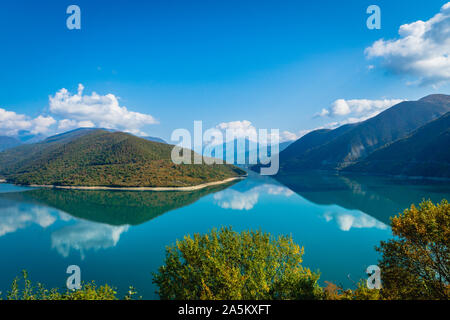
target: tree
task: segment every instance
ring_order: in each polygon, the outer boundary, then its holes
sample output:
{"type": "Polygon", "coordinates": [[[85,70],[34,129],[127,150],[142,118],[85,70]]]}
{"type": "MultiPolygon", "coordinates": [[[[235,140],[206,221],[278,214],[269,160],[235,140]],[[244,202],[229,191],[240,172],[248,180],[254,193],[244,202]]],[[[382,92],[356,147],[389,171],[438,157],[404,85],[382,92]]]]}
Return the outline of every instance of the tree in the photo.
{"type": "Polygon", "coordinates": [[[397,237],[381,244],[377,249],[382,255],[380,265],[383,285],[382,294],[385,299],[450,299],[450,257],[449,253],[450,237],[450,204],[444,199],[440,204],[435,205],[430,201],[425,201],[417,208],[413,205],[397,216],[391,219],[392,233],[397,237]]]}
{"type": "Polygon", "coordinates": [[[234,300],[249,299],[317,299],[323,297],[323,292],[317,283],[319,275],[301,266],[304,249],[294,243],[291,237],[281,236],[275,239],[267,233],[248,231],[238,233],[229,228],[223,228],[218,231],[214,229],[209,234],[203,235],[195,234],[193,238],[188,235],[174,245],[166,248],[166,256],[165,263],[154,276],[154,282],[158,287],[158,293],[161,299],[230,299],[234,300]]]}

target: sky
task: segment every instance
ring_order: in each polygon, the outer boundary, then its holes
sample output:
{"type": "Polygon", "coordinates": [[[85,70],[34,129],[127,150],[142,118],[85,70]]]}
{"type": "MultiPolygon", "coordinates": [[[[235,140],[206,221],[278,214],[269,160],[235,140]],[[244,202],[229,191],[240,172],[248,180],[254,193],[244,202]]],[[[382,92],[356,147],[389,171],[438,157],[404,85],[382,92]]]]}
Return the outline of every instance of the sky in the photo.
{"type": "Polygon", "coordinates": [[[432,93],[450,94],[450,3],[444,0],[429,0],[263,1],[222,0],[212,1],[176,0],[144,1],[43,0],[35,1],[0,1],[0,134],[13,136],[24,130],[37,134],[49,135],[80,127],[104,127],[130,132],[137,135],[157,136],[169,141],[173,131],[179,127],[193,131],[194,121],[203,121],[203,128],[228,128],[243,134],[254,129],[280,129],[282,141],[295,139],[315,128],[333,128],[346,123],[364,120],[403,100],[415,100],[432,93]],[[77,5],[81,11],[81,30],[68,30],[66,22],[70,15],[65,12],[70,5],[77,5]],[[381,29],[368,29],[366,22],[370,15],[366,11],[370,5],[378,5],[381,11],[381,29]]]}

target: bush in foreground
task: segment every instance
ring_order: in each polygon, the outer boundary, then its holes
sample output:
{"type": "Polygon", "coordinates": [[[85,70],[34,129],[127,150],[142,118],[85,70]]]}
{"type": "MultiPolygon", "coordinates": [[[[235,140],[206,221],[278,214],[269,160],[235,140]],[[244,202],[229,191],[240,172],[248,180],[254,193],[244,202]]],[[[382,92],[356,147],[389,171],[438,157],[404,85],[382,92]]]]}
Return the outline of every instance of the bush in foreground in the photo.
{"type": "Polygon", "coordinates": [[[319,275],[302,266],[303,248],[294,243],[291,237],[281,236],[275,239],[268,234],[260,231],[244,231],[240,233],[234,231],[230,228],[223,228],[218,231],[213,229],[209,234],[203,235],[195,234],[193,238],[188,235],[182,241],[178,241],[175,245],[167,248],[165,263],[154,276],[154,282],[158,287],[158,293],[161,299],[229,299],[233,300],[286,299],[320,299],[324,293],[317,283],[319,275]]]}
{"type": "MultiPolygon", "coordinates": [[[[22,271],[22,279],[18,278],[13,280],[10,291],[6,295],[6,300],[118,300],[115,289],[106,284],[102,286],[98,286],[93,282],[83,284],[81,289],[72,291],[68,290],[61,292],[55,288],[48,290],[40,283],[33,284],[29,279],[27,271],[22,271]]],[[[128,294],[123,298],[126,300],[132,300],[136,292],[131,286],[128,294]]],[[[2,297],[0,294],[0,301],[2,297]]]]}
{"type": "Polygon", "coordinates": [[[450,204],[444,199],[440,204],[435,205],[430,201],[425,201],[417,208],[413,205],[402,213],[391,219],[392,232],[397,237],[381,244],[377,249],[382,255],[380,264],[383,287],[382,292],[383,297],[387,299],[450,299],[450,293],[450,204]]]}

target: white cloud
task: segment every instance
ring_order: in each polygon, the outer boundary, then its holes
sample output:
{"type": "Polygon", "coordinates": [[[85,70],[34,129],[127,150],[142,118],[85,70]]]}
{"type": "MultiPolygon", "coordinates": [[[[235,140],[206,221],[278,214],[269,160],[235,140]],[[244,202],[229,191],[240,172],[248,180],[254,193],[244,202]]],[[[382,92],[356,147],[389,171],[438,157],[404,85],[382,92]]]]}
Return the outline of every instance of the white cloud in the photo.
{"type": "Polygon", "coordinates": [[[71,94],[64,88],[60,90],[53,96],[49,96],[49,110],[51,114],[47,116],[41,115],[35,118],[0,108],[0,135],[16,136],[22,130],[28,131],[33,134],[39,134],[48,135],[83,127],[98,127],[123,131],[138,135],[147,135],[142,131],[144,126],[158,123],[151,115],[130,111],[125,107],[119,105],[119,99],[113,94],[100,95],[94,92],[90,95],[83,95],[84,87],[80,83],[77,94],[71,94]]]}
{"type": "Polygon", "coordinates": [[[430,19],[426,21],[418,21],[400,26],[398,39],[387,40],[381,39],[372,44],[370,47],[366,48],[365,52],[368,58],[382,58],[385,67],[395,73],[413,76],[418,78],[420,84],[425,85],[430,84],[435,85],[450,81],[450,1],[441,8],[440,12],[430,19]]]}
{"type": "Polygon", "coordinates": [[[241,139],[246,138],[252,141],[257,141],[257,131],[250,121],[246,120],[241,121],[234,121],[221,123],[215,127],[219,130],[224,134],[224,140],[227,141],[237,139],[241,139]],[[231,136],[227,140],[226,132],[231,136]]]}
{"type": "Polygon", "coordinates": [[[90,95],[83,95],[84,87],[80,83],[77,94],[72,94],[63,88],[54,95],[49,97],[49,109],[52,114],[63,118],[60,122],[58,127],[62,130],[70,129],[83,126],[92,127],[98,127],[111,129],[115,129],[139,135],[145,135],[141,128],[145,126],[158,123],[153,116],[128,110],[125,106],[120,106],[118,97],[113,94],[100,95],[94,92],[90,95]]]}
{"type": "Polygon", "coordinates": [[[334,101],[328,109],[323,109],[318,113],[314,115],[314,118],[321,117],[327,117],[338,118],[337,120],[327,123],[312,130],[304,130],[300,132],[300,137],[309,133],[310,132],[321,129],[334,129],[343,125],[361,122],[376,116],[385,110],[393,106],[407,100],[403,99],[382,99],[378,100],[362,99],[353,99],[347,100],[343,99],[339,99],[334,101]]]}
{"type": "Polygon", "coordinates": [[[339,99],[334,101],[332,105],[329,109],[323,109],[319,115],[322,116],[340,116],[357,115],[361,117],[367,116],[379,113],[395,105],[406,100],[403,99],[384,99],[380,100],[358,99],[344,100],[346,99],[339,99]]]}
{"type": "Polygon", "coordinates": [[[288,131],[284,131],[280,133],[280,142],[294,141],[298,139],[299,139],[299,135],[288,131]]]}
{"type": "Polygon", "coordinates": [[[24,130],[30,131],[33,134],[45,134],[49,132],[52,125],[56,124],[56,120],[50,116],[43,116],[41,115],[33,119],[23,114],[19,114],[13,111],[9,111],[2,108],[0,108],[0,134],[10,136],[17,135],[19,131],[24,130]]]}
{"type": "MultiPolygon", "coordinates": [[[[219,124],[214,128],[221,132],[223,136],[223,140],[228,142],[237,139],[247,139],[251,141],[258,142],[258,131],[249,120],[244,120],[240,121],[224,122],[219,124]],[[231,136],[227,139],[226,132],[231,136]]],[[[298,139],[298,135],[294,133],[285,130],[279,132],[279,142],[293,141],[298,139]]],[[[269,135],[272,128],[267,128],[269,135]]]]}
{"type": "Polygon", "coordinates": [[[95,127],[95,124],[91,121],[79,121],[68,119],[63,119],[58,122],[58,130],[65,131],[66,131],[78,128],[91,128],[95,127]]]}

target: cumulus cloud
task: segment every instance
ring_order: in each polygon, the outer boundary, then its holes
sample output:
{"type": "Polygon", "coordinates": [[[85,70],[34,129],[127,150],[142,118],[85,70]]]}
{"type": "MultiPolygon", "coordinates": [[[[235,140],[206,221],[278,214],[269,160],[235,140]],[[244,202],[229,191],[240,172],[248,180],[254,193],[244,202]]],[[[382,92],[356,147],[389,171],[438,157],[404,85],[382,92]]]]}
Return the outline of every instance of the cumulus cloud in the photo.
{"type": "MultiPolygon", "coordinates": [[[[257,142],[258,138],[258,131],[249,120],[240,121],[224,122],[219,124],[214,128],[219,131],[223,134],[224,141],[231,141],[235,139],[247,139],[251,141],[257,142]],[[226,133],[228,133],[229,137],[228,140],[226,133]]],[[[298,135],[294,133],[285,130],[279,132],[279,142],[292,141],[298,139],[298,135]]],[[[269,136],[272,128],[266,128],[268,131],[269,136]]]]}
{"type": "Polygon", "coordinates": [[[322,129],[334,129],[343,125],[361,122],[376,116],[385,110],[393,106],[407,100],[403,99],[382,99],[378,100],[362,99],[352,99],[348,100],[342,99],[338,99],[333,102],[329,108],[323,109],[318,113],[314,115],[314,118],[321,117],[335,118],[335,120],[318,127],[312,130],[304,130],[300,132],[300,136],[305,135],[312,131],[322,129]]]}
{"type": "Polygon", "coordinates": [[[257,141],[257,131],[250,121],[246,120],[241,121],[224,122],[217,125],[216,128],[217,129],[224,133],[224,139],[227,140],[246,138],[252,141],[257,141]],[[230,139],[228,139],[224,132],[228,133],[230,139]]]}
{"type": "Polygon", "coordinates": [[[365,53],[368,58],[381,58],[383,66],[395,73],[417,77],[420,84],[425,85],[429,84],[436,85],[450,81],[450,1],[441,8],[440,12],[430,19],[425,21],[420,20],[400,26],[399,31],[399,38],[388,40],[381,39],[372,44],[373,45],[365,49],[365,53]]]}
{"type": "Polygon", "coordinates": [[[377,114],[395,105],[406,100],[403,99],[383,99],[379,100],[359,99],[354,99],[348,100],[342,99],[338,99],[332,103],[331,107],[327,109],[323,109],[317,116],[345,116],[352,115],[361,117],[368,116],[372,116],[373,114],[377,114]]]}
{"type": "Polygon", "coordinates": [[[125,106],[120,106],[118,97],[113,94],[100,95],[94,92],[90,95],[83,94],[84,88],[80,83],[77,94],[72,94],[66,89],[61,89],[53,96],[49,97],[49,111],[56,116],[63,118],[59,123],[59,129],[64,130],[83,126],[92,127],[98,127],[111,129],[115,129],[139,135],[145,135],[141,127],[158,123],[153,116],[128,110],[125,106]]]}
{"type": "Polygon", "coordinates": [[[68,119],[63,119],[58,122],[58,130],[65,131],[71,130],[77,128],[91,128],[95,127],[95,125],[92,121],[86,120],[88,121],[79,121],[68,119]]]}
{"type": "Polygon", "coordinates": [[[138,135],[147,135],[143,130],[145,126],[159,123],[153,116],[128,110],[125,106],[120,106],[118,97],[113,94],[100,95],[94,92],[90,95],[83,95],[84,86],[79,84],[77,94],[72,94],[64,88],[60,90],[53,96],[49,96],[49,116],[40,115],[35,118],[22,114],[0,108],[0,135],[16,136],[21,131],[25,130],[33,134],[39,134],[48,135],[83,127],[98,127],[123,131],[138,135]]]}
{"type": "Polygon", "coordinates": [[[287,131],[282,131],[280,134],[280,142],[294,141],[300,138],[301,137],[297,134],[287,131]]]}
{"type": "Polygon", "coordinates": [[[2,108],[0,108],[0,134],[10,136],[17,135],[19,131],[25,130],[30,132],[33,134],[45,134],[49,132],[51,127],[57,122],[53,117],[49,116],[43,116],[41,115],[35,118],[31,118],[23,114],[19,114],[13,111],[9,111],[2,108]]]}

